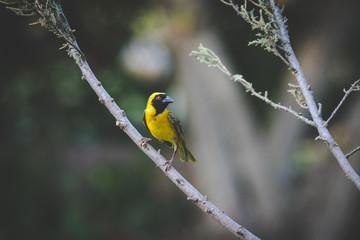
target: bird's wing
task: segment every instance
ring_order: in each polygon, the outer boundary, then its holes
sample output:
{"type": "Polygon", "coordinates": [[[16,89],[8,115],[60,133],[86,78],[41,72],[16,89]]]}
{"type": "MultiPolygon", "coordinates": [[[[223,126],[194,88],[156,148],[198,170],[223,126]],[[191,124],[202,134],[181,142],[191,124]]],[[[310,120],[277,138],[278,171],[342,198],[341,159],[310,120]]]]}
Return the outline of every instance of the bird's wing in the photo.
{"type": "Polygon", "coordinates": [[[145,111],[144,111],[142,119],[144,125],[148,130],[150,132],[149,128],[148,128],[145,115],[145,111]]]}
{"type": "Polygon", "coordinates": [[[181,124],[179,120],[173,113],[169,112],[168,117],[169,120],[172,125],[180,138],[184,138],[184,132],[181,124]]]}
{"type": "Polygon", "coordinates": [[[190,161],[195,162],[196,160],[192,153],[190,151],[186,146],[186,143],[183,129],[180,122],[175,115],[174,115],[170,113],[168,114],[168,118],[170,122],[175,130],[178,137],[175,148],[176,147],[178,149],[180,157],[181,160],[186,162],[190,161]]]}

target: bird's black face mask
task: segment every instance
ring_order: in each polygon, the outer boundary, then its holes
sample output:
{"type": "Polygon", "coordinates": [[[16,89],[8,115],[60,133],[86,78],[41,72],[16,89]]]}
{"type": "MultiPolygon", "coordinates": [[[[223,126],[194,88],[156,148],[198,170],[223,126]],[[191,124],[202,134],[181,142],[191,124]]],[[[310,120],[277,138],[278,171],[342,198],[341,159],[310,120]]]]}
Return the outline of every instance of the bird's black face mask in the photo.
{"type": "Polygon", "coordinates": [[[152,101],[152,105],[153,105],[156,111],[156,112],[155,116],[162,113],[168,105],[169,104],[174,102],[174,100],[170,97],[165,94],[157,94],[152,101]]]}

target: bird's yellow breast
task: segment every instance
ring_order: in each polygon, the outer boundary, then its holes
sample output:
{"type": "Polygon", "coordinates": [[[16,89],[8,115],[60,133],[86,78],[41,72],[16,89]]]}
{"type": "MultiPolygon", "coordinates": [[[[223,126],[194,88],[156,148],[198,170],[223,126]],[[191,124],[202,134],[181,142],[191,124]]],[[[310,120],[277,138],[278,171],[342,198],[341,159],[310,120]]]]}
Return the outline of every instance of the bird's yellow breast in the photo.
{"type": "Polygon", "coordinates": [[[169,121],[168,116],[168,110],[166,109],[160,114],[159,114],[155,116],[155,109],[146,109],[145,112],[145,117],[147,126],[152,135],[156,138],[161,140],[170,142],[172,145],[176,145],[177,141],[177,135],[172,125],[169,121]]]}

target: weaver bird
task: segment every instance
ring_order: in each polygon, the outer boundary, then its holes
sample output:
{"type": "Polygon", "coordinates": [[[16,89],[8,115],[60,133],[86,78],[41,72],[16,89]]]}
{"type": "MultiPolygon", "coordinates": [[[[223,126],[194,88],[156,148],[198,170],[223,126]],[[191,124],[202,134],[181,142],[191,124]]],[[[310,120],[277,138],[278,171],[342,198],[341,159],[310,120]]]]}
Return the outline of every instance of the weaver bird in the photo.
{"type": "MultiPolygon", "coordinates": [[[[196,160],[195,158],[188,148],[187,148],[183,130],[180,122],[173,114],[169,112],[167,108],[168,104],[175,102],[172,98],[161,92],[156,92],[151,94],[147,102],[145,110],[143,114],[143,123],[145,126],[155,138],[171,146],[173,146],[174,150],[171,159],[165,163],[166,167],[165,170],[168,171],[171,166],[177,151],[179,152],[180,158],[183,161],[188,162],[190,161],[195,162],[196,160]]],[[[152,139],[143,138],[142,145],[143,145],[152,139]]]]}

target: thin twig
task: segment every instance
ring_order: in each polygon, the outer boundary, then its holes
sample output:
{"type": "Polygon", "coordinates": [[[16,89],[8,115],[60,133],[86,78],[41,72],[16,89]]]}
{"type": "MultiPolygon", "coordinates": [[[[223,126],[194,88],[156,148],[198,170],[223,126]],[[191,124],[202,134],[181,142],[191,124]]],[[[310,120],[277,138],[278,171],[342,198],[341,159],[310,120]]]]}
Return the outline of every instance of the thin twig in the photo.
{"type": "Polygon", "coordinates": [[[356,87],[358,87],[359,82],[360,84],[360,79],[359,79],[355,81],[347,91],[345,91],[345,93],[343,97],[337,106],[331,114],[330,116],[324,124],[325,127],[328,126],[329,122],[334,116],[337,112],[344,102],[345,100],[348,96],[355,88],[356,87]]]}
{"type": "MultiPolygon", "coordinates": [[[[63,18],[63,22],[66,26],[66,29],[64,29],[70,36],[70,39],[63,31],[63,29],[61,29],[56,26],[47,14],[45,14],[45,12],[43,8],[43,5],[38,1],[40,0],[36,0],[35,3],[35,5],[40,16],[42,16],[51,27],[56,33],[57,34],[65,40],[68,45],[77,50],[77,53],[81,55],[82,58],[85,58],[84,54],[82,52],[78,47],[79,46],[74,45],[73,41],[75,38],[70,27],[64,14],[62,10],[61,11],[60,13],[63,18]]],[[[47,1],[45,8],[49,8],[48,3],[47,1]]]]}
{"type": "Polygon", "coordinates": [[[318,114],[321,118],[322,116],[322,104],[320,103],[318,103],[318,114]]]}
{"type": "Polygon", "coordinates": [[[345,155],[346,157],[347,158],[348,158],[355,153],[360,150],[360,146],[358,146],[358,147],[354,149],[350,152],[345,155]]]}
{"type": "MultiPolygon", "coordinates": [[[[298,113],[290,108],[280,104],[281,103],[276,103],[271,100],[267,97],[269,93],[265,92],[265,96],[264,94],[263,96],[261,92],[256,92],[256,91],[252,86],[252,84],[248,82],[244,79],[243,78],[239,80],[238,80],[246,89],[246,91],[250,92],[252,96],[254,96],[258,98],[271,106],[275,109],[279,109],[283,111],[287,112],[294,116],[298,119],[301,120],[307,124],[313,126],[315,126],[314,122],[298,113]]],[[[236,81],[234,75],[229,74],[231,75],[227,75],[228,77],[234,81],[236,81]]]]}
{"type": "MultiPolygon", "coordinates": [[[[275,35],[277,34],[275,32],[263,27],[263,25],[258,21],[254,18],[249,16],[245,10],[244,14],[246,14],[246,19],[243,17],[245,21],[247,21],[252,27],[255,26],[258,28],[268,36],[267,39],[271,45],[272,47],[272,51],[274,55],[279,57],[288,67],[289,63],[283,55],[279,52],[277,48],[281,49],[282,51],[282,48],[276,44],[270,36],[275,35]]],[[[240,9],[239,8],[232,0],[228,0],[230,1],[225,3],[225,2],[221,0],[224,3],[231,6],[235,11],[238,15],[242,16],[242,12],[238,10],[240,9]]],[[[252,4],[256,6],[265,11],[269,18],[273,17],[273,15],[268,9],[263,7],[259,4],[254,1],[250,0],[249,0],[252,4]]],[[[245,0],[244,4],[242,7],[246,9],[247,5],[247,1],[245,0]]]]}
{"type": "Polygon", "coordinates": [[[274,54],[280,58],[288,67],[289,65],[289,63],[283,55],[282,57],[282,53],[281,55],[277,49],[278,47],[270,38],[269,40],[273,47],[274,54]]]}
{"type": "Polygon", "coordinates": [[[235,82],[239,82],[243,86],[246,88],[246,92],[250,92],[251,95],[256,97],[268,104],[274,108],[287,112],[311,126],[315,126],[315,123],[309,119],[296,112],[290,108],[274,102],[268,98],[268,94],[267,90],[263,95],[261,92],[257,92],[253,87],[251,83],[245,80],[242,75],[236,74],[232,74],[222,62],[220,58],[211,50],[205,47],[200,44],[199,51],[191,51],[190,56],[197,58],[201,62],[208,64],[208,66],[213,67],[217,67],[229,78],[235,82]]]}
{"type": "Polygon", "coordinates": [[[231,6],[232,5],[228,2],[224,0],[220,0],[221,2],[227,5],[231,6]]]}

